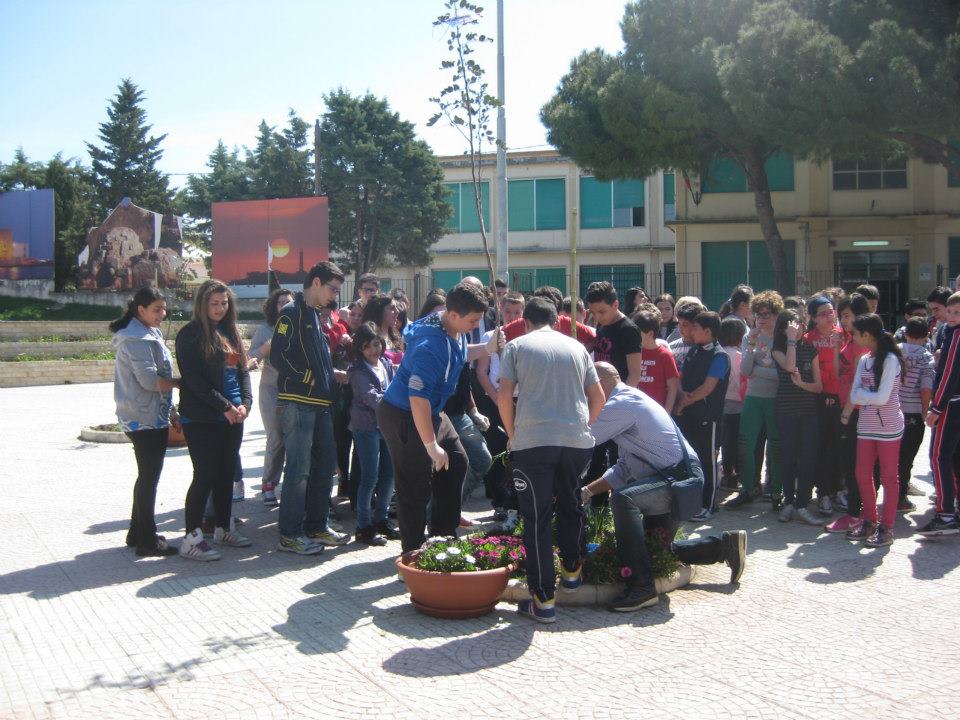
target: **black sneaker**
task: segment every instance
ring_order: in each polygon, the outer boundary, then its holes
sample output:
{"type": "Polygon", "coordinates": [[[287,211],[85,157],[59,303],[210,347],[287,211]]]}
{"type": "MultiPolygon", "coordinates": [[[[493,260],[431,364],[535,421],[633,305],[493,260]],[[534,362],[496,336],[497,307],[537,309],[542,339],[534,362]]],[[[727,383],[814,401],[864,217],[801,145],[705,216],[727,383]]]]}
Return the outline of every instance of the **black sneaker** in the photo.
{"type": "Polygon", "coordinates": [[[377,546],[383,546],[387,544],[387,540],[382,535],[378,534],[374,526],[367,526],[367,527],[357,529],[355,537],[356,541],[366,545],[377,546]]]}
{"type": "Polygon", "coordinates": [[[721,546],[723,559],[731,569],[730,584],[738,583],[744,570],[747,546],[747,533],[743,530],[736,531],[724,531],[721,536],[721,546]]]}
{"type": "Polygon", "coordinates": [[[609,610],[616,612],[629,612],[652,606],[657,605],[659,601],[659,597],[655,589],[651,590],[635,586],[633,587],[628,587],[608,605],[609,610]]]}
{"type": "Polygon", "coordinates": [[[738,508],[751,503],[754,501],[755,497],[753,493],[749,491],[741,491],[724,502],[721,507],[724,509],[731,509],[738,508]]]}
{"type": "Polygon", "coordinates": [[[502,507],[495,507],[492,519],[496,522],[501,522],[505,520],[507,516],[507,510],[502,507]]]}
{"type": "Polygon", "coordinates": [[[935,515],[931,521],[917,531],[918,534],[925,537],[936,537],[948,535],[952,535],[960,533],[960,524],[955,516],[944,519],[939,515],[935,515]]]}
{"type": "Polygon", "coordinates": [[[374,523],[374,527],[375,531],[384,537],[389,540],[399,540],[401,537],[399,530],[393,525],[386,521],[374,523]]]}

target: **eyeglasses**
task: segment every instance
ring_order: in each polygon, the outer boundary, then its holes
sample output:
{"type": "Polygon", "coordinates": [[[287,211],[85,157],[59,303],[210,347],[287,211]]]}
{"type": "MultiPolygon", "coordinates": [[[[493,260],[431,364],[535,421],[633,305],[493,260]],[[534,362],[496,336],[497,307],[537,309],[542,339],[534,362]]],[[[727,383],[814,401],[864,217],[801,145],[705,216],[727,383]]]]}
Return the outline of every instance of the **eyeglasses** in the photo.
{"type": "Polygon", "coordinates": [[[833,308],[832,307],[816,312],[816,317],[831,317],[835,314],[833,308]]]}
{"type": "Polygon", "coordinates": [[[769,319],[773,317],[773,312],[759,312],[755,313],[755,317],[759,319],[769,319]]]}
{"type": "Polygon", "coordinates": [[[336,285],[332,283],[328,282],[323,284],[323,286],[330,288],[335,294],[339,294],[341,287],[340,285],[336,285]]]}
{"type": "Polygon", "coordinates": [[[379,287],[372,286],[368,286],[366,287],[362,287],[361,286],[360,291],[364,293],[375,293],[379,291],[379,287]]]}

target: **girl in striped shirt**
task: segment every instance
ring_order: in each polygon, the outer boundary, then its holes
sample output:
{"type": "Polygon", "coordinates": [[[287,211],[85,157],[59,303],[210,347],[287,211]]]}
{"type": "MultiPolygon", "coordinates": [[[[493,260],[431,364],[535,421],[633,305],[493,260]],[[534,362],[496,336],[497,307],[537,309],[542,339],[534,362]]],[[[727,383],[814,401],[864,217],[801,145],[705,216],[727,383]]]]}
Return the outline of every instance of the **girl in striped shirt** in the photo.
{"type": "Polygon", "coordinates": [[[904,428],[904,420],[900,405],[899,388],[905,372],[904,358],[892,335],[885,331],[881,319],[875,314],[857,316],[853,324],[853,336],[855,341],[870,352],[860,358],[847,404],[841,416],[841,421],[847,423],[854,408],[858,406],[856,478],[862,501],[861,522],[845,534],[849,540],[866,541],[867,546],[878,547],[891,544],[899,494],[898,464],[899,448],[904,428]],[[881,481],[884,492],[883,516],[879,523],[873,474],[874,464],[879,459],[881,481]]]}

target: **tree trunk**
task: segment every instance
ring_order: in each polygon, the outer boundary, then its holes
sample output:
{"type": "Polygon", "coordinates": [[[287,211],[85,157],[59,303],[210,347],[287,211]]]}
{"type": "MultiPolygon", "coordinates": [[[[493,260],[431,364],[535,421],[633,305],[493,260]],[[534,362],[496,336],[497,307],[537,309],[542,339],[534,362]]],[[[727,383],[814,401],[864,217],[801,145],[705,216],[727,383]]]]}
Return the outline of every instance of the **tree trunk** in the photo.
{"type": "Polygon", "coordinates": [[[754,148],[747,157],[744,168],[751,188],[754,194],[756,211],[762,234],[767,247],[774,276],[774,283],[779,293],[792,292],[793,285],[790,281],[783,241],[775,217],[768,180],[764,165],[764,156],[754,148]]]}
{"type": "MultiPolygon", "coordinates": [[[[367,272],[366,265],[366,213],[369,197],[369,191],[365,186],[362,199],[357,209],[356,220],[356,241],[357,243],[355,261],[354,265],[355,269],[355,281],[363,274],[367,272]]],[[[357,282],[355,282],[354,293],[354,299],[359,298],[359,287],[357,282]]]]}

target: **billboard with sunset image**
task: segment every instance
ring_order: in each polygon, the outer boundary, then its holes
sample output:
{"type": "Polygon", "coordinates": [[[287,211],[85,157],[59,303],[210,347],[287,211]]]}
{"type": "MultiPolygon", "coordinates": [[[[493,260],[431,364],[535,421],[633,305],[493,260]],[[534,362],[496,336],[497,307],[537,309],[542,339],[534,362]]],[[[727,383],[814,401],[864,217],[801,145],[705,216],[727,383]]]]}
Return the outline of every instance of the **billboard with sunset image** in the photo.
{"type": "Polygon", "coordinates": [[[326,197],[300,198],[212,203],[213,234],[212,276],[238,289],[238,295],[251,296],[250,292],[239,292],[244,286],[259,294],[265,296],[268,285],[268,267],[272,270],[280,284],[288,287],[301,286],[306,273],[313,264],[328,259],[328,206],[326,197]]]}

